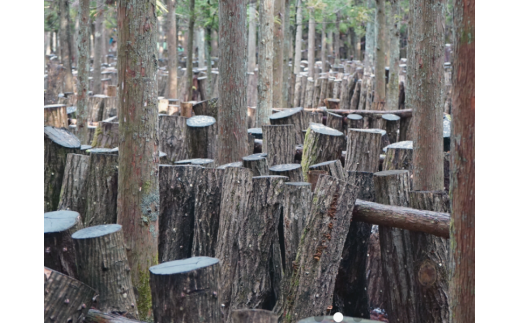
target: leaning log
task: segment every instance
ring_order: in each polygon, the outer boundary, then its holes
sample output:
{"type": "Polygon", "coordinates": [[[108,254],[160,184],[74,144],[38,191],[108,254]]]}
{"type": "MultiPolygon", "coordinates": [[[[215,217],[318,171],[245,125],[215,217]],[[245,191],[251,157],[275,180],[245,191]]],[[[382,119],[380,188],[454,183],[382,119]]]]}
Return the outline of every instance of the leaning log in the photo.
{"type": "Polygon", "coordinates": [[[68,128],[68,124],[67,111],[66,105],[62,104],[56,104],[52,105],[44,105],[44,126],[52,126],[58,128],[68,128]]]}

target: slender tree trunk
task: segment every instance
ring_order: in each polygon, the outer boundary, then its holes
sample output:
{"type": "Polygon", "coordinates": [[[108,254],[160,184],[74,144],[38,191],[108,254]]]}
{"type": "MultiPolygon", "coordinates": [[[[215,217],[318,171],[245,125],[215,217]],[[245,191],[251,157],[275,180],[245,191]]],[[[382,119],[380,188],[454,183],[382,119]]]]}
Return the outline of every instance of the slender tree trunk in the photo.
{"type": "Polygon", "coordinates": [[[59,5],[60,27],[59,31],[60,35],[61,61],[65,70],[64,85],[64,92],[73,92],[73,81],[71,65],[72,63],[70,46],[71,36],[69,23],[70,21],[70,15],[69,0],[60,0],[59,5]]]}
{"type": "Polygon", "coordinates": [[[292,80],[290,68],[289,63],[289,58],[291,58],[292,38],[290,24],[290,0],[285,0],[284,11],[283,15],[284,23],[283,60],[282,98],[282,108],[290,108],[289,97],[289,88],[294,84],[290,81],[292,80]]]}
{"type": "Polygon", "coordinates": [[[132,281],[137,292],[137,305],[141,318],[149,317],[151,312],[151,294],[149,282],[149,267],[158,263],[158,224],[159,204],[158,169],[159,157],[157,127],[157,82],[156,78],[157,54],[157,25],[155,0],[138,1],[120,0],[118,4],[118,60],[119,110],[119,161],[117,211],[117,222],[123,226],[126,248],[131,271],[132,281]]]}
{"type": "Polygon", "coordinates": [[[80,140],[82,144],[88,144],[88,105],[89,75],[89,65],[90,57],[89,44],[90,32],[89,34],[90,17],[89,0],[80,0],[78,11],[79,27],[77,45],[78,43],[78,61],[77,68],[78,72],[77,77],[78,82],[77,89],[77,95],[76,126],[77,128],[76,135],[80,140]]]}
{"type": "Polygon", "coordinates": [[[219,32],[221,49],[219,60],[219,93],[218,124],[219,128],[218,135],[219,146],[216,164],[221,165],[240,160],[244,156],[248,156],[247,125],[246,92],[247,88],[246,69],[246,51],[247,45],[246,16],[246,0],[221,0],[219,4],[219,32]]]}
{"type": "Polygon", "coordinates": [[[194,11],[195,4],[195,0],[190,0],[189,5],[189,21],[188,32],[186,53],[187,57],[186,74],[186,93],[184,98],[180,98],[186,101],[191,101],[192,97],[193,81],[193,54],[194,32],[195,10],[194,11]]]}
{"type": "Polygon", "coordinates": [[[257,0],[249,4],[249,22],[248,45],[248,60],[247,64],[248,64],[247,72],[254,72],[256,65],[256,14],[257,0]]]}
{"type": "Polygon", "coordinates": [[[385,31],[386,27],[385,12],[385,0],[375,0],[377,5],[377,11],[376,16],[377,20],[376,29],[376,33],[377,37],[375,55],[376,59],[375,66],[375,87],[373,105],[373,109],[381,109],[385,106],[380,103],[385,101],[385,90],[386,86],[385,77],[385,31]]]}
{"type": "Polygon", "coordinates": [[[296,7],[297,5],[296,14],[296,29],[295,48],[295,52],[293,66],[293,73],[297,75],[298,74],[300,73],[301,55],[302,32],[302,0],[297,0],[297,2],[296,7]]]}
{"type": "Polygon", "coordinates": [[[273,35],[274,45],[273,70],[273,80],[274,84],[273,89],[273,108],[283,108],[283,97],[282,93],[284,80],[283,75],[284,53],[284,26],[285,4],[285,0],[274,0],[274,37],[273,35]]]}
{"type": "Polygon", "coordinates": [[[454,6],[454,15],[455,19],[454,34],[455,41],[452,98],[452,113],[453,119],[451,135],[451,185],[450,189],[451,201],[451,215],[450,236],[451,244],[450,277],[449,283],[451,316],[449,322],[473,322],[475,318],[475,0],[456,0],[454,6]]]}
{"type": "MultiPolygon", "coordinates": [[[[369,75],[373,73],[375,54],[376,37],[375,32],[376,32],[375,27],[376,14],[374,13],[370,18],[369,22],[367,23],[365,41],[365,58],[364,63],[365,69],[365,73],[369,75]]],[[[371,9],[375,9],[375,0],[367,0],[367,8],[371,9]]]]}
{"type": "Polygon", "coordinates": [[[259,16],[260,20],[259,37],[258,62],[258,93],[256,117],[256,126],[259,127],[270,124],[269,117],[272,113],[273,101],[273,92],[272,88],[273,82],[273,37],[274,15],[274,0],[264,0],[259,3],[259,16]]]}
{"type": "Polygon", "coordinates": [[[399,5],[399,0],[390,0],[391,6],[391,13],[389,19],[389,44],[388,53],[390,57],[389,60],[389,75],[388,86],[386,96],[386,104],[385,106],[387,110],[398,110],[399,100],[399,67],[400,49],[399,51],[400,43],[400,28],[399,5]]]}
{"type": "Polygon", "coordinates": [[[326,73],[328,71],[327,56],[327,42],[326,27],[325,18],[325,14],[323,11],[323,17],[321,35],[321,55],[322,69],[322,73],[326,73]]]}
{"type": "Polygon", "coordinates": [[[443,190],[443,110],[442,93],[444,86],[444,39],[445,1],[434,2],[422,0],[416,0],[411,3],[410,10],[410,17],[407,68],[406,103],[408,107],[413,109],[412,130],[414,154],[413,161],[414,168],[413,173],[414,190],[423,190],[428,191],[443,190]]]}
{"type": "Polygon", "coordinates": [[[198,68],[200,68],[204,67],[205,61],[205,40],[204,42],[205,36],[205,31],[203,28],[199,27],[197,30],[197,43],[198,53],[197,51],[198,57],[198,68]]]}
{"type": "Polygon", "coordinates": [[[308,8],[309,12],[309,21],[308,44],[308,77],[310,78],[314,78],[314,73],[315,51],[315,26],[314,7],[310,7],[308,8]]]}
{"type": "Polygon", "coordinates": [[[102,31],[104,24],[104,14],[105,0],[97,0],[96,4],[97,6],[97,11],[95,23],[94,42],[94,63],[93,80],[92,87],[93,94],[102,94],[101,75],[102,53],[102,31]]]}
{"type": "Polygon", "coordinates": [[[169,25],[167,37],[168,45],[168,98],[178,98],[177,91],[177,39],[176,16],[176,0],[168,0],[168,19],[169,25]]]}
{"type": "Polygon", "coordinates": [[[336,14],[336,30],[334,38],[334,64],[336,65],[340,63],[340,21],[341,17],[339,12],[337,13],[336,14]]]}

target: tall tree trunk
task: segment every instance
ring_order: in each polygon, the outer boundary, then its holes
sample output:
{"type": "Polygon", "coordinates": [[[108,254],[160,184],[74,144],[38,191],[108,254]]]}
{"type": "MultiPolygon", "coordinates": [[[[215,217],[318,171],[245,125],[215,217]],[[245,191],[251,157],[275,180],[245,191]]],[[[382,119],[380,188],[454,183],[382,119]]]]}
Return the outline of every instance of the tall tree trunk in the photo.
{"type": "Polygon", "coordinates": [[[198,68],[200,68],[204,67],[205,61],[205,41],[204,43],[205,36],[205,30],[202,28],[200,26],[197,30],[197,46],[198,52],[197,50],[198,58],[198,68]]]}
{"type": "Polygon", "coordinates": [[[376,32],[377,36],[376,47],[375,54],[376,52],[375,73],[375,87],[373,105],[373,109],[381,109],[385,106],[379,103],[385,101],[385,90],[386,86],[385,77],[385,31],[386,27],[385,10],[385,0],[376,0],[377,9],[376,18],[377,16],[376,32]]]}
{"type": "Polygon", "coordinates": [[[249,22],[248,45],[248,59],[247,63],[248,65],[247,72],[254,72],[256,65],[256,12],[257,0],[249,4],[249,22]]]}
{"type": "Polygon", "coordinates": [[[102,41],[102,31],[104,24],[104,14],[105,0],[97,0],[96,4],[97,6],[97,11],[95,23],[94,42],[94,50],[93,83],[92,81],[93,89],[92,87],[93,94],[102,94],[101,74],[102,54],[102,48],[103,50],[102,41]]]}
{"type": "Polygon", "coordinates": [[[180,99],[187,101],[192,101],[193,77],[193,51],[194,35],[194,31],[195,9],[194,11],[195,4],[195,0],[189,0],[189,21],[186,53],[187,57],[186,72],[186,91],[185,97],[180,99]]]}
{"type": "Polygon", "coordinates": [[[310,7],[308,8],[309,12],[309,21],[308,44],[308,77],[310,78],[314,78],[314,73],[315,51],[315,26],[314,7],[310,7]]]}
{"type": "Polygon", "coordinates": [[[259,127],[270,124],[269,117],[272,113],[273,101],[273,92],[272,88],[273,84],[273,37],[274,15],[274,0],[264,0],[259,2],[259,19],[260,17],[258,60],[258,93],[256,117],[256,126],[259,127]]]}
{"type": "Polygon", "coordinates": [[[69,4],[68,0],[59,0],[59,8],[60,26],[59,31],[60,37],[61,57],[61,61],[65,70],[64,85],[63,92],[73,92],[73,81],[71,65],[71,55],[70,44],[71,36],[69,23],[70,21],[70,11],[69,4]]]}
{"type": "MultiPolygon", "coordinates": [[[[375,54],[376,37],[375,32],[376,32],[375,28],[376,12],[369,18],[372,19],[368,21],[366,29],[365,44],[365,55],[364,62],[365,70],[364,72],[369,75],[373,73],[375,54]]],[[[375,9],[375,0],[367,0],[367,8],[371,9],[375,9]]]]}
{"type": "Polygon", "coordinates": [[[297,75],[298,74],[300,73],[301,55],[302,32],[302,0],[297,0],[297,2],[296,7],[297,5],[296,14],[296,31],[294,60],[293,63],[293,73],[297,75]]]}
{"type": "Polygon", "coordinates": [[[283,104],[283,97],[282,92],[284,80],[283,77],[284,51],[284,26],[285,4],[285,0],[274,0],[274,34],[273,38],[274,42],[273,74],[273,80],[274,84],[273,89],[273,108],[282,108],[283,104]]]}
{"type": "Polygon", "coordinates": [[[89,31],[90,21],[90,15],[89,0],[80,0],[78,11],[79,27],[77,45],[78,43],[78,58],[77,71],[78,69],[77,79],[78,83],[77,88],[77,95],[76,126],[77,128],[76,135],[80,140],[82,144],[88,144],[88,102],[89,76],[90,66],[89,68],[90,56],[89,46],[90,44],[90,35],[89,31]]]}
{"type": "Polygon", "coordinates": [[[119,0],[118,5],[118,60],[119,110],[119,161],[117,211],[117,222],[123,226],[126,248],[131,271],[132,282],[137,292],[137,307],[142,319],[149,316],[151,312],[151,294],[149,282],[149,267],[158,263],[158,224],[159,204],[158,169],[159,157],[157,127],[158,110],[157,105],[158,90],[156,77],[157,55],[157,25],[155,0],[136,1],[128,0],[119,0]]]}
{"type": "Polygon", "coordinates": [[[290,24],[290,0],[283,0],[285,1],[283,14],[284,24],[283,58],[283,68],[282,91],[282,108],[290,108],[289,97],[289,88],[293,85],[289,63],[289,58],[291,58],[292,38],[290,24]]]}
{"type": "Polygon", "coordinates": [[[414,152],[413,157],[414,168],[413,173],[414,190],[423,190],[428,191],[443,190],[443,110],[442,93],[444,86],[444,36],[445,0],[433,3],[425,0],[413,0],[410,7],[410,18],[408,45],[406,99],[407,107],[413,109],[412,130],[414,152]]]}
{"type": "Polygon", "coordinates": [[[386,96],[386,110],[399,110],[399,75],[400,67],[399,69],[400,49],[400,28],[399,5],[399,0],[390,0],[391,6],[391,11],[389,19],[389,44],[388,53],[390,57],[388,86],[386,96]]]}
{"type": "Polygon", "coordinates": [[[178,98],[177,91],[177,39],[176,16],[176,0],[168,0],[168,19],[169,27],[167,32],[168,56],[168,98],[178,98]]]}
{"type": "Polygon", "coordinates": [[[340,21],[341,17],[339,12],[337,13],[336,14],[336,29],[334,39],[334,64],[336,65],[340,63],[340,21]]]}
{"type": "Polygon", "coordinates": [[[237,161],[248,154],[246,94],[246,51],[247,45],[246,16],[246,0],[221,0],[219,4],[219,34],[220,38],[219,77],[219,83],[218,134],[219,148],[216,163],[221,165],[237,161]]]}
{"type": "Polygon", "coordinates": [[[450,166],[452,170],[450,183],[451,207],[451,214],[450,237],[451,242],[450,279],[449,284],[451,317],[449,322],[473,322],[475,318],[475,0],[456,0],[454,6],[454,15],[455,19],[454,34],[455,38],[452,98],[452,113],[453,119],[451,135],[451,159],[450,166]]]}
{"type": "Polygon", "coordinates": [[[321,55],[322,69],[322,73],[326,73],[328,70],[327,65],[328,67],[327,60],[327,42],[326,27],[325,16],[325,12],[323,12],[323,17],[321,35],[321,55]]]}

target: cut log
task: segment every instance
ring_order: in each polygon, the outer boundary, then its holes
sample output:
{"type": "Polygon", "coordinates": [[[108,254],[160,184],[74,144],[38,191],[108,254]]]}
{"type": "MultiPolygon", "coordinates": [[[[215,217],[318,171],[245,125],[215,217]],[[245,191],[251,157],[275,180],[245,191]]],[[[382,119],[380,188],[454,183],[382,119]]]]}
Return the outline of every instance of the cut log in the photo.
{"type": "Polygon", "coordinates": [[[336,108],[340,109],[339,108],[340,101],[339,100],[341,96],[342,84],[342,80],[343,79],[339,78],[334,81],[333,97],[334,99],[338,99],[338,107],[336,108]]]}
{"type": "Polygon", "coordinates": [[[276,165],[269,168],[269,171],[270,175],[275,175],[284,176],[288,177],[290,182],[302,182],[303,180],[303,176],[302,169],[300,164],[283,164],[279,165],[276,165]]]}
{"type": "Polygon", "coordinates": [[[44,296],[44,323],[61,322],[66,322],[79,323],[83,321],[92,303],[92,300],[97,291],[83,283],[71,277],[48,268],[44,266],[44,296]]]}
{"type": "Polygon", "coordinates": [[[356,84],[350,103],[350,109],[353,110],[357,110],[358,108],[360,96],[360,93],[362,84],[362,80],[358,80],[356,83],[356,84]]]}
{"type": "Polygon", "coordinates": [[[311,184],[306,182],[286,182],[284,190],[283,215],[283,228],[285,252],[285,260],[284,275],[288,275],[290,276],[296,263],[294,263],[297,253],[301,235],[306,225],[311,206],[312,196],[311,184]]]}
{"type": "Polygon", "coordinates": [[[56,104],[52,105],[44,105],[44,126],[52,126],[58,128],[68,128],[68,123],[67,110],[66,105],[62,104],[56,104]]]}
{"type": "Polygon", "coordinates": [[[246,308],[265,308],[269,301],[273,289],[277,286],[271,286],[271,279],[269,273],[269,267],[271,247],[274,243],[281,215],[285,182],[288,178],[284,176],[261,176],[252,178],[252,189],[248,201],[248,210],[245,218],[238,219],[238,260],[241,265],[237,266],[233,281],[231,310],[246,308]]]}
{"type": "Polygon", "coordinates": [[[364,121],[362,116],[358,114],[348,114],[344,119],[344,121],[346,117],[347,121],[347,128],[350,129],[362,129],[363,127],[363,121],[364,121]]]}
{"type": "MultiPolygon", "coordinates": [[[[417,300],[412,296],[415,288],[415,280],[412,244],[410,231],[386,226],[379,225],[379,231],[383,279],[384,309],[388,312],[389,321],[394,322],[418,322],[417,318],[416,305],[417,300]]],[[[399,206],[408,206],[409,202],[409,196],[408,192],[410,188],[409,173],[405,170],[382,171],[374,174],[374,180],[376,195],[376,203],[399,206]]]]}
{"type": "Polygon", "coordinates": [[[87,323],[145,323],[145,322],[132,319],[119,315],[111,313],[104,313],[99,311],[95,309],[90,309],[88,312],[84,322],[87,323]]]}
{"type": "Polygon", "coordinates": [[[314,89],[314,81],[312,78],[308,78],[306,84],[305,98],[303,107],[307,109],[315,108],[313,107],[314,89]]]}
{"type": "Polygon", "coordinates": [[[198,159],[189,159],[176,161],[173,166],[192,165],[196,165],[209,168],[214,168],[215,166],[214,160],[212,159],[196,158],[198,159]]]}
{"type": "Polygon", "coordinates": [[[90,150],[89,174],[88,175],[86,193],[86,208],[84,218],[84,222],[86,227],[104,224],[112,224],[117,222],[117,206],[118,184],[118,155],[114,154],[100,153],[90,150]]]}
{"type": "MultiPolygon", "coordinates": [[[[411,232],[411,236],[414,264],[414,270],[417,281],[414,292],[414,297],[417,303],[417,317],[422,322],[445,322],[449,321],[448,284],[448,266],[449,240],[421,232],[411,232]]],[[[410,199],[410,206],[415,209],[442,212],[449,212],[449,201],[448,194],[444,191],[409,191],[410,199]]]]}
{"type": "Polygon", "coordinates": [[[328,78],[323,76],[318,78],[316,82],[315,87],[314,96],[315,94],[313,105],[314,108],[318,107],[325,106],[324,100],[327,96],[328,87],[327,86],[328,78]]]}
{"type": "Polygon", "coordinates": [[[389,139],[390,143],[392,144],[399,141],[399,133],[400,119],[402,118],[394,114],[384,114],[383,116],[382,114],[383,124],[383,129],[387,132],[389,139]]]}
{"type": "Polygon", "coordinates": [[[158,115],[159,123],[158,133],[159,145],[159,150],[166,153],[168,164],[172,164],[177,161],[186,159],[188,157],[187,148],[187,134],[186,118],[179,116],[158,115]]]}
{"type": "Polygon", "coordinates": [[[359,188],[329,176],[321,176],[317,184],[308,221],[301,237],[296,263],[296,267],[290,279],[289,289],[284,292],[284,302],[281,313],[281,322],[293,322],[301,317],[316,316],[322,315],[332,303],[333,292],[340,259],[352,216],[352,212],[359,188]]]}
{"type": "Polygon", "coordinates": [[[81,145],[80,140],[70,132],[64,129],[62,129],[48,126],[44,128],[44,212],[57,210],[59,203],[62,184],[68,153],[79,153],[81,145]]]}
{"type": "Polygon", "coordinates": [[[219,259],[207,257],[194,257],[186,259],[171,261],[150,267],[150,284],[152,292],[152,303],[154,322],[173,322],[173,320],[188,323],[195,323],[204,322],[213,323],[222,322],[217,296],[219,293],[217,282],[219,271],[219,259]]]}
{"type": "Polygon", "coordinates": [[[360,92],[360,96],[358,106],[358,108],[356,109],[363,110],[366,108],[367,90],[368,83],[368,79],[367,75],[365,75],[362,80],[362,82],[360,92]]]}
{"type": "MultiPolygon", "coordinates": [[[[368,246],[372,225],[367,223],[359,222],[351,222],[345,243],[343,249],[334,291],[333,304],[334,307],[333,312],[339,312],[345,315],[366,318],[370,318],[370,313],[368,294],[367,288],[368,286],[366,274],[367,270],[367,256],[368,246]]],[[[359,187],[358,198],[372,202],[375,198],[373,173],[365,172],[347,171],[345,174],[345,179],[347,183],[359,187]]]]}
{"type": "Polygon", "coordinates": [[[345,134],[345,131],[343,125],[343,117],[339,115],[329,112],[327,112],[327,119],[326,123],[327,127],[329,127],[333,129],[335,129],[345,134]]]}
{"type": "Polygon", "coordinates": [[[328,98],[324,100],[325,106],[330,110],[339,109],[340,100],[338,99],[328,98]]]}
{"type": "Polygon", "coordinates": [[[367,258],[366,267],[367,291],[370,308],[384,308],[383,282],[381,260],[381,252],[379,234],[379,227],[375,224],[370,227],[372,228],[368,243],[367,258]]]}
{"type": "Polygon", "coordinates": [[[239,310],[233,310],[231,313],[231,323],[242,323],[246,322],[257,323],[277,323],[277,316],[273,312],[265,310],[259,309],[243,309],[239,310]]]}
{"type": "Polygon", "coordinates": [[[224,320],[228,317],[232,295],[232,290],[238,256],[238,233],[241,229],[238,225],[238,220],[246,217],[248,211],[249,195],[252,189],[252,171],[245,168],[226,168],[222,184],[222,188],[219,225],[217,243],[215,255],[220,261],[220,273],[218,279],[219,292],[218,295],[218,301],[222,308],[224,320]]]}
{"type": "Polygon", "coordinates": [[[363,110],[341,109],[340,109],[332,111],[335,113],[343,115],[355,114],[359,114],[365,116],[373,115],[394,114],[399,116],[403,119],[409,118],[412,117],[412,109],[392,110],[369,110],[371,109],[363,110]]]}
{"type": "Polygon", "coordinates": [[[302,89],[302,81],[303,77],[299,74],[295,76],[295,82],[294,91],[293,106],[295,107],[299,107],[303,104],[300,104],[300,101],[302,89]]]}
{"type": "Polygon", "coordinates": [[[207,83],[207,77],[205,76],[203,77],[198,77],[198,83],[200,95],[200,100],[203,101],[209,99],[210,93],[207,93],[207,86],[206,81],[207,83]]]}
{"type": "Polygon", "coordinates": [[[291,123],[286,125],[278,125],[262,126],[263,139],[262,152],[267,154],[268,165],[276,165],[292,163],[294,158],[295,136],[295,126],[291,123]]]}
{"type": "Polygon", "coordinates": [[[216,156],[216,149],[217,131],[215,118],[208,116],[196,116],[186,119],[188,144],[188,158],[205,158],[214,159],[216,156]]]}
{"type": "Polygon", "coordinates": [[[94,134],[92,142],[92,147],[97,148],[114,148],[119,146],[119,122],[107,122],[103,121],[99,122],[94,134]]]}
{"type": "Polygon", "coordinates": [[[311,124],[306,135],[302,156],[302,170],[305,178],[307,181],[307,173],[310,166],[322,162],[339,159],[341,156],[342,151],[345,146],[346,139],[343,133],[331,128],[318,124],[311,124]]]}
{"type": "Polygon", "coordinates": [[[344,108],[349,107],[350,98],[349,95],[349,77],[347,74],[341,81],[341,94],[339,100],[340,98],[340,108],[344,108]]]}
{"type": "Polygon", "coordinates": [[[169,114],[169,108],[168,110],[169,103],[168,99],[162,99],[158,100],[158,114],[169,114]]]}
{"type": "Polygon", "coordinates": [[[306,75],[302,75],[301,82],[300,101],[300,103],[295,107],[304,107],[305,109],[305,102],[307,87],[307,81],[308,79],[306,75]]]}
{"type": "Polygon", "coordinates": [[[259,176],[268,175],[269,172],[267,162],[267,154],[263,153],[256,153],[258,154],[253,154],[242,158],[243,160],[243,167],[250,169],[253,173],[253,176],[259,176]]]}
{"type": "Polygon", "coordinates": [[[262,128],[249,128],[248,130],[248,134],[252,135],[255,139],[259,139],[262,140],[263,138],[262,128]]]}
{"type": "Polygon", "coordinates": [[[78,278],[83,282],[95,289],[99,294],[95,301],[94,307],[106,313],[116,312],[132,318],[137,318],[138,316],[133,286],[131,280],[123,233],[121,225],[114,224],[89,227],[78,231],[72,235],[76,252],[76,260],[78,271],[78,278]]]}
{"type": "Polygon", "coordinates": [[[248,107],[247,119],[248,129],[255,128],[256,126],[256,107],[248,107]]]}
{"type": "MultiPolygon", "coordinates": [[[[413,140],[413,137],[411,129],[412,125],[412,119],[411,117],[407,118],[402,116],[402,117],[400,121],[399,132],[399,140],[402,141],[409,141],[413,140]]],[[[392,113],[396,114],[393,112],[392,112],[392,113]]],[[[400,110],[403,111],[405,110],[400,110]]]]}
{"type": "Polygon", "coordinates": [[[376,129],[348,129],[347,144],[345,163],[345,171],[354,171],[377,172],[379,165],[379,156],[381,148],[381,132],[376,129]]]}
{"type": "Polygon", "coordinates": [[[192,251],[191,256],[204,256],[213,257],[215,254],[219,224],[221,197],[222,185],[223,177],[225,173],[225,168],[216,168],[218,169],[208,168],[200,168],[198,181],[195,187],[194,225],[192,251]]]}
{"type": "Polygon", "coordinates": [[[304,138],[301,131],[305,130],[307,125],[304,124],[303,108],[298,107],[296,108],[286,109],[280,112],[270,115],[270,121],[271,125],[288,125],[290,124],[294,125],[295,140],[295,144],[303,144],[304,138]]]}
{"type": "Polygon", "coordinates": [[[230,167],[243,167],[243,163],[241,162],[233,162],[231,163],[225,164],[217,167],[217,169],[224,169],[230,167]]]}
{"type": "Polygon", "coordinates": [[[107,100],[109,97],[105,95],[97,94],[92,96],[88,97],[88,120],[91,122],[98,122],[103,120],[104,112],[104,110],[107,105],[107,100]]]}
{"type": "Polygon", "coordinates": [[[193,104],[197,102],[194,101],[191,101],[187,102],[180,102],[180,115],[183,117],[187,118],[191,118],[193,115],[193,104]]]}
{"type": "Polygon", "coordinates": [[[216,121],[218,118],[218,98],[214,98],[210,99],[199,102],[193,104],[193,111],[196,115],[201,116],[208,116],[213,117],[216,121]]]}
{"type": "Polygon", "coordinates": [[[332,161],[328,161],[316,164],[313,165],[308,168],[312,171],[317,170],[322,170],[327,172],[327,174],[340,180],[345,180],[345,173],[340,161],[338,160],[334,160],[332,161]]]}
{"type": "Polygon", "coordinates": [[[62,186],[60,194],[60,198],[58,206],[58,210],[70,210],[78,212],[80,215],[85,214],[86,204],[86,185],[89,172],[89,168],[90,156],[79,154],[67,154],[67,159],[63,177],[62,186]]]}
{"type": "Polygon", "coordinates": [[[75,252],[73,242],[71,236],[74,232],[83,228],[79,212],[69,211],[56,211],[44,213],[44,266],[77,279],[77,270],[75,260],[75,252]]]}
{"type": "Polygon", "coordinates": [[[187,258],[191,257],[193,243],[194,219],[196,184],[201,172],[201,167],[195,165],[181,166],[159,165],[159,187],[160,199],[158,249],[159,254],[158,259],[160,263],[187,258]]]}
{"type": "Polygon", "coordinates": [[[386,147],[386,155],[382,167],[383,171],[390,170],[407,170],[411,172],[413,171],[413,141],[407,141],[405,142],[400,142],[390,145],[386,147]]]}
{"type": "Polygon", "coordinates": [[[315,188],[319,179],[322,175],[329,175],[328,172],[329,171],[321,170],[309,170],[307,173],[307,178],[308,176],[307,183],[308,181],[311,185],[311,191],[314,192],[315,190],[315,188]]]}
{"type": "MultiPolygon", "coordinates": [[[[306,131],[310,125],[312,123],[316,123],[321,124],[323,120],[323,113],[321,112],[310,112],[306,111],[308,121],[306,123],[306,127],[305,132],[306,134],[306,131]]],[[[305,136],[305,134],[303,135],[305,136]]]]}

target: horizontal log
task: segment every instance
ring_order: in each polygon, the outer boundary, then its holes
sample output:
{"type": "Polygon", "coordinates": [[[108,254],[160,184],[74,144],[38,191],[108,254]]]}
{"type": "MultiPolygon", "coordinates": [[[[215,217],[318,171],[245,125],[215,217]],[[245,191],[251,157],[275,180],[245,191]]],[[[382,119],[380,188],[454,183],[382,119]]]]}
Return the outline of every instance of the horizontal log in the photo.
{"type": "Polygon", "coordinates": [[[104,313],[95,309],[90,309],[85,319],[84,323],[144,323],[144,322],[131,319],[124,316],[119,315],[112,313],[104,313]]]}
{"type": "MultiPolygon", "coordinates": [[[[336,114],[345,115],[351,114],[368,115],[373,115],[394,114],[402,118],[412,117],[412,109],[392,110],[361,110],[339,109],[334,109],[329,111],[336,114]]],[[[314,112],[327,112],[326,107],[320,107],[312,109],[304,109],[305,111],[314,112]]]]}
{"type": "Polygon", "coordinates": [[[353,220],[373,224],[404,229],[412,231],[422,232],[445,238],[449,238],[450,213],[446,213],[420,210],[404,207],[400,207],[380,204],[357,199],[356,201],[353,213],[353,220]]]}

